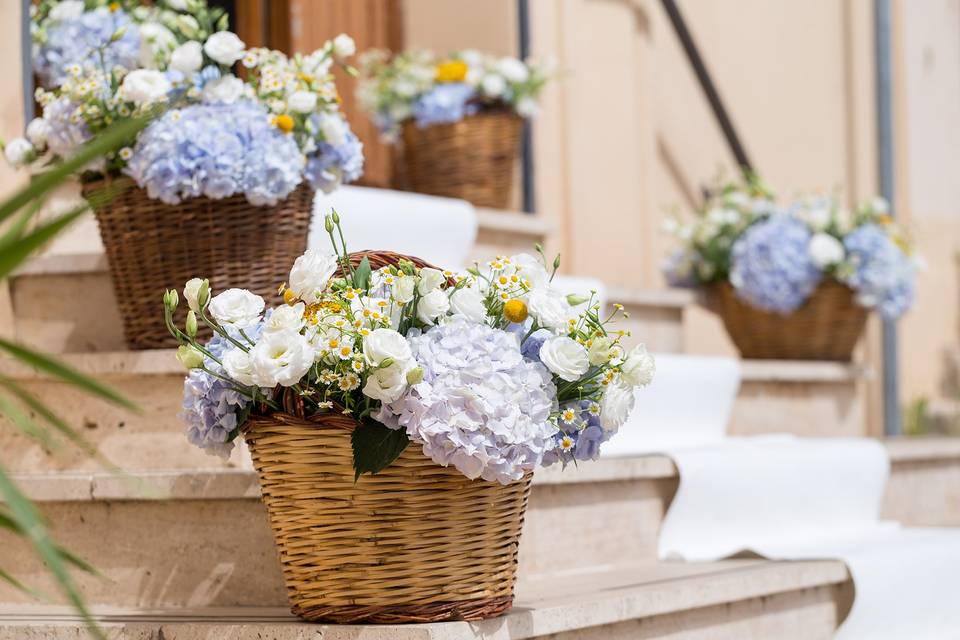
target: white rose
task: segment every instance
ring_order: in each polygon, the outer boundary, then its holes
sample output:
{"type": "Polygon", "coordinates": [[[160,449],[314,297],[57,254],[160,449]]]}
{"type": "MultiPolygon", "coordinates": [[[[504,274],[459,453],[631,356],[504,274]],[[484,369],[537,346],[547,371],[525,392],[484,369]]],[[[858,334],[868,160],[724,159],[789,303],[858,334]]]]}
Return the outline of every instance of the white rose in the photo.
{"type": "Polygon", "coordinates": [[[53,22],[59,22],[76,18],[82,15],[85,10],[85,4],[83,0],[62,0],[51,8],[49,14],[49,19],[53,22]]]}
{"type": "Polygon", "coordinates": [[[291,270],[289,280],[289,287],[297,297],[302,299],[309,303],[314,302],[320,297],[338,267],[337,256],[314,249],[309,249],[296,260],[291,270]]]}
{"type": "Polygon", "coordinates": [[[539,112],[539,105],[537,101],[530,97],[524,97],[519,100],[515,106],[516,111],[522,118],[531,118],[536,116],[539,112]]]}
{"type": "Polygon", "coordinates": [[[565,330],[568,325],[568,321],[572,316],[572,310],[565,296],[557,291],[548,288],[546,289],[536,289],[531,293],[527,302],[529,313],[541,327],[565,330]]]}
{"type": "Polygon", "coordinates": [[[203,93],[203,98],[204,102],[209,103],[232,104],[242,96],[245,86],[242,80],[233,75],[225,75],[225,76],[209,82],[204,86],[203,93]]]}
{"type": "Polygon", "coordinates": [[[628,353],[625,361],[621,367],[621,377],[628,385],[637,386],[646,386],[652,381],[655,371],[655,363],[654,359],[647,351],[644,345],[638,345],[628,353]]]}
{"type": "Polygon", "coordinates": [[[179,46],[172,52],[170,60],[170,68],[181,72],[185,74],[189,74],[199,70],[202,66],[203,62],[202,46],[199,42],[193,41],[188,41],[179,46]]]}
{"type": "Polygon", "coordinates": [[[614,343],[616,341],[608,336],[602,336],[594,339],[589,348],[588,355],[590,364],[596,366],[600,366],[622,356],[622,348],[614,343]]]}
{"type": "Polygon", "coordinates": [[[485,322],[487,318],[487,313],[483,297],[477,289],[472,287],[466,287],[455,290],[450,296],[450,309],[454,315],[460,315],[474,322],[485,322]]]}
{"type": "Polygon", "coordinates": [[[199,278],[193,278],[186,282],[183,291],[183,295],[188,304],[190,311],[199,312],[200,308],[198,300],[198,296],[200,288],[203,284],[203,280],[199,278]]]}
{"type": "Polygon", "coordinates": [[[253,367],[252,360],[248,352],[238,348],[234,348],[223,355],[222,358],[223,367],[229,377],[241,385],[250,386],[254,386],[253,376],[254,372],[253,367]]]}
{"type": "Polygon", "coordinates": [[[393,402],[400,398],[407,387],[406,373],[407,369],[399,363],[395,363],[387,367],[378,369],[369,375],[363,390],[363,394],[373,399],[386,403],[393,402]]]}
{"type": "Polygon", "coordinates": [[[278,384],[287,387],[298,383],[314,363],[314,349],[304,336],[296,332],[289,331],[264,334],[250,352],[252,372],[252,382],[258,387],[272,387],[278,384]]]}
{"type": "Polygon", "coordinates": [[[299,332],[303,327],[305,322],[304,318],[305,306],[303,302],[299,302],[291,306],[286,305],[275,308],[266,321],[264,327],[264,333],[274,333],[284,331],[288,331],[299,332]]]}
{"type": "Polygon", "coordinates": [[[484,95],[493,98],[501,97],[507,88],[506,82],[502,76],[497,74],[486,74],[480,82],[481,89],[484,95]]]}
{"type": "Polygon", "coordinates": [[[425,267],[420,270],[420,281],[418,287],[419,292],[423,297],[442,286],[446,280],[442,272],[433,268],[425,267]]]}
{"type": "Polygon", "coordinates": [[[412,361],[412,355],[409,344],[405,337],[396,331],[385,328],[379,328],[374,330],[363,339],[363,346],[364,358],[367,364],[372,367],[379,367],[388,357],[395,363],[406,365],[412,361]]]}
{"type": "Polygon", "coordinates": [[[352,37],[346,34],[342,33],[333,39],[333,52],[335,57],[342,59],[354,55],[356,51],[356,44],[352,37]]]}
{"type": "Polygon", "coordinates": [[[42,149],[46,147],[48,137],[50,130],[50,126],[48,122],[42,118],[34,118],[29,124],[26,129],[26,138],[38,149],[42,149]]]}
{"type": "Polygon", "coordinates": [[[289,96],[288,103],[289,109],[294,112],[301,113],[310,113],[316,108],[317,100],[317,95],[310,91],[297,91],[289,96]]]}
{"type": "Polygon", "coordinates": [[[526,81],[529,77],[529,71],[526,65],[518,59],[509,57],[500,59],[497,64],[497,70],[504,78],[513,83],[521,83],[526,81]]]}
{"type": "Polygon", "coordinates": [[[232,65],[243,56],[246,45],[236,34],[228,31],[224,31],[213,34],[209,37],[203,46],[204,52],[212,59],[218,63],[224,65],[232,65]]]}
{"type": "Polygon", "coordinates": [[[414,277],[406,275],[396,277],[393,287],[393,296],[396,301],[406,304],[413,300],[415,292],[416,282],[414,277]]]}
{"type": "Polygon", "coordinates": [[[587,350],[573,339],[565,336],[556,336],[546,340],[541,347],[539,354],[541,360],[548,369],[562,379],[571,382],[578,380],[586,373],[590,365],[587,350]]]}
{"type": "Polygon", "coordinates": [[[19,137],[11,140],[4,146],[4,153],[7,161],[14,167],[20,167],[32,161],[36,156],[36,151],[31,143],[25,138],[19,137]]]}
{"type": "Polygon", "coordinates": [[[602,428],[606,431],[617,431],[626,421],[634,407],[635,400],[634,389],[618,378],[607,386],[600,401],[600,421],[602,428]]]}
{"type": "Polygon", "coordinates": [[[127,74],[124,78],[120,88],[124,98],[139,105],[152,103],[163,100],[172,89],[172,85],[163,72],[147,69],[137,69],[127,74]]]}
{"type": "Polygon", "coordinates": [[[225,291],[212,298],[209,304],[209,310],[212,316],[221,324],[243,328],[257,323],[264,309],[264,301],[261,297],[243,289],[232,288],[225,291]]]}
{"type": "Polygon", "coordinates": [[[157,58],[162,57],[177,46],[177,40],[171,31],[161,24],[154,22],[145,22],[139,26],[140,44],[138,59],[141,66],[150,69],[157,69],[157,58]]]}
{"type": "Polygon", "coordinates": [[[545,287],[549,284],[549,275],[541,260],[534,256],[524,253],[511,256],[511,260],[515,267],[518,275],[522,280],[529,281],[529,286],[533,289],[537,289],[545,287]]]}
{"type": "Polygon", "coordinates": [[[832,235],[825,233],[817,233],[811,239],[808,248],[811,259],[818,268],[823,269],[841,262],[844,258],[845,254],[845,250],[843,244],[832,235]]]}
{"type": "Polygon", "coordinates": [[[417,315],[420,320],[427,325],[431,325],[435,324],[437,318],[447,313],[450,308],[450,301],[446,293],[439,289],[435,289],[426,295],[421,297],[417,305],[417,315]]]}
{"type": "Polygon", "coordinates": [[[320,130],[324,140],[334,146],[339,146],[345,143],[347,134],[349,128],[345,120],[339,116],[326,114],[322,116],[320,123],[320,130]]]}

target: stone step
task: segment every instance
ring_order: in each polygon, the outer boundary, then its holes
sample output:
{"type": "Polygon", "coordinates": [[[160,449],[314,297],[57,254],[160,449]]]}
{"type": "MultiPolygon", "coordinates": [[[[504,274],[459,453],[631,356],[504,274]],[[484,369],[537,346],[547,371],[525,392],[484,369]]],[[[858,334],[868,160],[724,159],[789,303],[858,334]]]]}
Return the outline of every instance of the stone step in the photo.
{"type": "MultiPolygon", "coordinates": [[[[83,219],[68,235],[17,271],[9,281],[9,294],[13,324],[13,336],[24,343],[54,353],[112,352],[126,350],[120,318],[106,260],[93,217],[83,219]]],[[[620,326],[634,333],[633,341],[644,341],[652,351],[673,352],[682,350],[682,310],[694,301],[693,295],[685,291],[635,291],[621,288],[608,298],[613,302],[622,302],[632,318],[620,326]]],[[[516,213],[482,209],[478,213],[478,237],[471,258],[486,259],[493,255],[532,251],[533,243],[544,242],[553,227],[541,218],[516,213]]],[[[169,283],[181,287],[183,283],[169,283]]]]}
{"type": "MultiPolygon", "coordinates": [[[[90,602],[112,606],[159,607],[258,605],[283,606],[285,599],[282,579],[265,509],[258,499],[259,489],[254,471],[240,469],[215,469],[200,471],[142,472],[129,479],[102,473],[66,473],[34,474],[16,477],[29,496],[40,502],[58,540],[99,568],[109,580],[80,575],[79,579],[90,602]]],[[[670,458],[655,456],[611,458],[569,469],[549,468],[536,473],[521,544],[519,575],[523,581],[558,579],[570,572],[613,569],[625,563],[652,562],[656,557],[660,524],[679,481],[670,458]]],[[[949,443],[896,441],[889,442],[893,473],[884,506],[884,516],[911,525],[960,524],[960,504],[956,490],[960,469],[960,445],[949,443]]],[[[54,590],[44,569],[19,542],[7,540],[0,533],[0,566],[49,593],[54,590]]],[[[28,602],[20,593],[0,585],[0,602],[28,602]]]]}
{"type": "MultiPolygon", "coordinates": [[[[518,584],[515,608],[505,616],[477,623],[457,622],[395,626],[323,625],[303,623],[281,608],[250,607],[167,611],[99,607],[96,612],[110,640],[303,640],[310,638],[341,640],[583,640],[604,638],[610,640],[739,638],[830,639],[851,605],[852,588],[845,566],[839,561],[773,562],[758,560],[733,560],[718,563],[692,564],[673,563],[621,565],[617,569],[582,573],[551,580],[518,584]]],[[[25,605],[0,609],[0,640],[74,640],[85,636],[74,614],[65,609],[25,605]]]]}

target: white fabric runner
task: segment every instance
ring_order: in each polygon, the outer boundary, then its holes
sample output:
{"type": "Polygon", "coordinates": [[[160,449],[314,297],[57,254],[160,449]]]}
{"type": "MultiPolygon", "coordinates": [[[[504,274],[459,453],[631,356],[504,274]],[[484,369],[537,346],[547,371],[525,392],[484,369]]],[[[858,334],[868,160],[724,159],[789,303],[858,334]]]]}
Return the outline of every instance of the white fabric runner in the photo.
{"type": "Polygon", "coordinates": [[[744,552],[785,560],[836,558],[846,562],[855,583],[855,601],[836,637],[845,640],[960,639],[960,530],[952,528],[905,528],[879,519],[890,463],[885,449],[877,440],[856,438],[810,439],[785,435],[733,438],[718,437],[717,414],[726,422],[733,400],[715,392],[719,389],[736,391],[737,384],[730,384],[729,361],[685,356],[657,356],[658,374],[653,385],[638,398],[636,414],[609,445],[624,437],[612,454],[625,455],[660,452],[670,456],[679,469],[680,485],[664,519],[659,542],[661,560],[714,561],[744,552]],[[677,422],[664,414],[682,398],[677,422]],[[667,424],[681,431],[671,444],[667,424]],[[690,433],[696,433],[702,442],[696,444],[690,433]]]}

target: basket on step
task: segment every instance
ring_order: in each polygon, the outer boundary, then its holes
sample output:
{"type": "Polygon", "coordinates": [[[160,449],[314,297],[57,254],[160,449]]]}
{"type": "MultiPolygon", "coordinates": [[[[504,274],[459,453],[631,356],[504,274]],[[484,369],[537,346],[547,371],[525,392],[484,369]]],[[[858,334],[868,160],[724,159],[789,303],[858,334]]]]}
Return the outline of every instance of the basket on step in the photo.
{"type": "Polygon", "coordinates": [[[511,111],[505,110],[483,111],[457,122],[420,127],[410,120],[403,127],[403,154],[407,188],[413,191],[433,195],[460,198],[479,206],[503,209],[509,205],[514,177],[516,159],[519,153],[523,120],[511,111]]]}
{"type": "Polygon", "coordinates": [[[280,413],[250,418],[245,435],[259,479],[279,554],[292,612],[308,621],[391,624],[483,619],[505,613],[512,605],[519,539],[530,489],[530,476],[510,485],[467,478],[456,469],[441,467],[425,456],[419,446],[412,443],[391,465],[375,475],[364,475],[355,483],[351,442],[354,419],[340,414],[325,414],[309,419],[280,413]]]}
{"type": "Polygon", "coordinates": [[[787,315],[767,312],[754,308],[737,297],[733,287],[727,281],[714,285],[709,292],[710,306],[722,319],[727,331],[743,358],[849,361],[866,324],[867,310],[855,301],[853,290],[835,281],[823,281],[801,309],[787,315]]]}
{"type": "MultiPolygon", "coordinates": [[[[262,296],[268,301],[276,297],[278,288],[287,278],[290,265],[305,251],[312,210],[313,190],[304,183],[276,206],[258,207],[250,204],[242,194],[216,200],[198,196],[173,206],[148,197],[146,191],[129,183],[104,204],[95,205],[94,210],[107,257],[127,344],[132,349],[151,349],[177,346],[176,340],[170,335],[158,310],[162,296],[171,283],[183,283],[199,274],[209,277],[212,289],[243,288],[262,296]]],[[[106,182],[99,181],[83,184],[83,195],[93,200],[99,190],[122,186],[118,181],[106,182]]]]}

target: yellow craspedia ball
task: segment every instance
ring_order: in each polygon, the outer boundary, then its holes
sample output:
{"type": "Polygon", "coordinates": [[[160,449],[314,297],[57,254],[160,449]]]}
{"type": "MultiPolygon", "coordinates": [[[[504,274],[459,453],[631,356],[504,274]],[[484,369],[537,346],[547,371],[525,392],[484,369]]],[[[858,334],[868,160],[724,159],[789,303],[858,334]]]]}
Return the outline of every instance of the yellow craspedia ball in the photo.
{"type": "Polygon", "coordinates": [[[283,290],[283,298],[286,304],[291,305],[295,304],[297,297],[292,290],[288,288],[283,290]]]}
{"type": "Polygon", "coordinates": [[[293,118],[287,114],[281,114],[273,118],[273,124],[279,129],[285,133],[288,133],[292,131],[295,125],[293,118]]]}
{"type": "Polygon", "coordinates": [[[465,80],[469,68],[465,62],[458,60],[449,60],[439,63],[436,67],[435,78],[437,82],[444,83],[461,82],[465,80]]]}
{"type": "Polygon", "coordinates": [[[503,311],[503,316],[513,323],[522,323],[528,318],[528,309],[526,303],[519,299],[511,299],[504,304],[503,311]]]}

